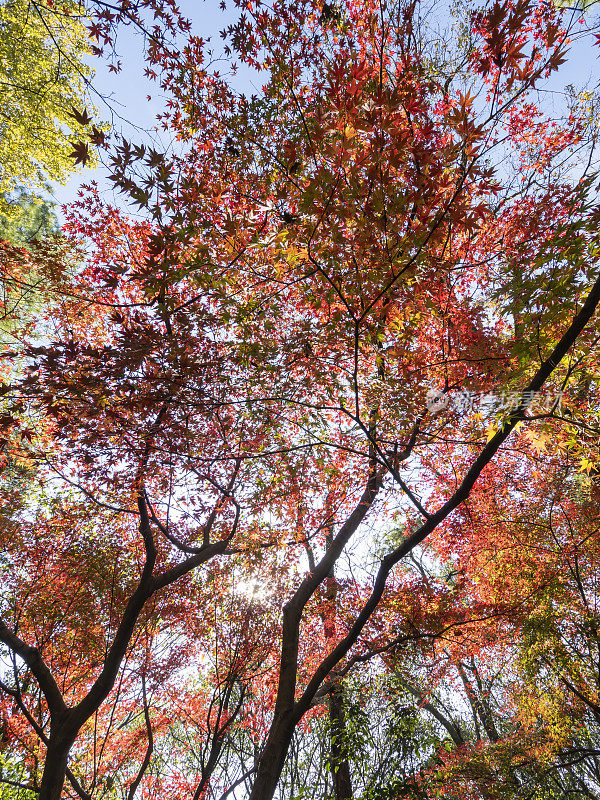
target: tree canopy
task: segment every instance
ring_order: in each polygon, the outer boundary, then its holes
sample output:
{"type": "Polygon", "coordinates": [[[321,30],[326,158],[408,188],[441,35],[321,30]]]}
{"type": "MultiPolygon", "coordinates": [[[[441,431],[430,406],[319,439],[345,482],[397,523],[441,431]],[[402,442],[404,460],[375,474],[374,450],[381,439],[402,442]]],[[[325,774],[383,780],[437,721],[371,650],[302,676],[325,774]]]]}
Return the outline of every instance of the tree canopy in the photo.
{"type": "Polygon", "coordinates": [[[2,108],[0,114],[0,192],[6,205],[7,195],[22,187],[39,189],[49,181],[64,181],[73,168],[68,147],[70,140],[81,135],[82,125],[78,119],[84,99],[89,96],[88,87],[92,72],[83,57],[91,51],[82,8],[78,3],[65,2],[55,8],[52,3],[38,3],[27,0],[6,0],[0,6],[0,88],[2,92],[2,108]]]}
{"type": "Polygon", "coordinates": [[[569,87],[556,99],[572,41],[599,41],[592,17],[542,0],[496,0],[478,5],[410,2],[321,4],[310,0],[245,1],[224,15],[221,49],[195,32],[173,5],[122,0],[111,10],[99,4],[90,31],[99,58],[124,22],[145,30],[147,72],[167,99],[160,122],[176,143],[166,151],[95,129],[82,114],[75,158],[98,146],[127,207],[109,204],[94,185],[73,205],[60,233],[23,246],[2,241],[3,311],[11,323],[0,388],[2,745],[10,766],[0,782],[41,800],[117,797],[384,800],[597,797],[600,784],[600,617],[598,609],[599,337],[596,313],[600,299],[595,90],[569,87]],[[31,318],[10,300],[30,290],[35,274],[40,310],[31,318]],[[239,63],[253,77],[247,93],[233,75],[239,63]]]}

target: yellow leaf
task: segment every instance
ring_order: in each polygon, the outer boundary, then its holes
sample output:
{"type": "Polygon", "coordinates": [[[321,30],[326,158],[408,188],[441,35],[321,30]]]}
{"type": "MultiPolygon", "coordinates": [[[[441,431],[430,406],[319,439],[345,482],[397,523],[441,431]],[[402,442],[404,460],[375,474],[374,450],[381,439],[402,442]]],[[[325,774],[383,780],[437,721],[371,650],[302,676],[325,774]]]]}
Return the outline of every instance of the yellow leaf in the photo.
{"type": "Polygon", "coordinates": [[[582,471],[584,471],[588,474],[595,468],[595,464],[585,457],[581,457],[579,463],[582,471]]]}
{"type": "Polygon", "coordinates": [[[537,453],[541,453],[546,450],[546,446],[549,440],[549,436],[546,433],[528,429],[525,434],[526,438],[530,441],[533,450],[537,453]]]}

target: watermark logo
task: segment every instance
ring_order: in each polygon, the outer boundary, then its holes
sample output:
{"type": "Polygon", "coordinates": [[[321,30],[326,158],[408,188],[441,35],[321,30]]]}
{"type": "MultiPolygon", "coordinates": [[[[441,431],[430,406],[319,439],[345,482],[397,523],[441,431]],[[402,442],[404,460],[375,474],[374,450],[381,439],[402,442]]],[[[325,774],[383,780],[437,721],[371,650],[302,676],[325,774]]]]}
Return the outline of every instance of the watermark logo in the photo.
{"type": "Polygon", "coordinates": [[[535,406],[536,410],[542,412],[558,411],[562,413],[562,392],[536,392],[532,391],[522,392],[503,392],[499,394],[474,392],[464,389],[448,392],[432,389],[427,393],[426,400],[427,409],[431,414],[435,414],[445,409],[450,409],[459,414],[466,414],[477,413],[484,416],[500,412],[511,412],[521,405],[525,407],[535,406]]]}

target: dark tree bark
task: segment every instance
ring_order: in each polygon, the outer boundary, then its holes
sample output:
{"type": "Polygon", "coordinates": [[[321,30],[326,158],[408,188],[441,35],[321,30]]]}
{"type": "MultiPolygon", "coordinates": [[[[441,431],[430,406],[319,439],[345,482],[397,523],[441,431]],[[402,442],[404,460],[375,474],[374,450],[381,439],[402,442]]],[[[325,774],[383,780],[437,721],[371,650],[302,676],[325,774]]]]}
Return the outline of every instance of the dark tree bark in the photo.
{"type": "Polygon", "coordinates": [[[331,768],[336,800],[352,800],[352,787],[349,760],[345,702],[343,686],[339,683],[335,683],[330,695],[329,714],[331,729],[331,768]]]}
{"type": "Polygon", "coordinates": [[[47,750],[38,799],[43,800],[60,800],[67,771],[68,758],[70,750],[76,737],[76,733],[66,734],[60,731],[56,733],[52,732],[47,746],[47,750]]]}

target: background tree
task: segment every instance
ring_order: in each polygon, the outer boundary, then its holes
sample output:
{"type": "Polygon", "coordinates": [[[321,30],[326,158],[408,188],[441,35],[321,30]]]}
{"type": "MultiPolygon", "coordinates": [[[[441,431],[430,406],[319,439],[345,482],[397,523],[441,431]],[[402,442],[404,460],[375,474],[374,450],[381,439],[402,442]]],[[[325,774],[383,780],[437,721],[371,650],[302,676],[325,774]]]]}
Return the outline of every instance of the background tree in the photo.
{"type": "Polygon", "coordinates": [[[56,9],[51,5],[23,0],[8,0],[0,6],[0,85],[3,97],[3,105],[0,117],[0,193],[3,199],[5,213],[10,194],[20,187],[41,188],[49,181],[64,181],[73,168],[70,143],[74,137],[79,137],[84,127],[80,116],[89,96],[89,83],[93,72],[83,59],[90,50],[82,6],[66,2],[56,9]]]}
{"type": "MultiPolygon", "coordinates": [[[[569,450],[573,420],[531,403],[536,390],[569,386],[577,363],[593,374],[596,350],[598,219],[593,176],[596,131],[576,104],[559,118],[538,103],[538,90],[562,65],[566,40],[579,20],[545,2],[486,5],[432,33],[429,10],[415,3],[324,8],[311,2],[245,5],[238,22],[224,32],[226,55],[264,74],[260,93],[237,94],[204,40],[191,34],[179,50],[156,46],[147,57],[170,101],[162,121],[178,135],[177,151],[163,154],[115,136],[110,147],[113,181],[142,211],[134,220],[90,192],[73,211],[64,238],[26,250],[4,247],[6,284],[27,286],[27,263],[35,263],[52,315],[43,341],[22,323],[9,356],[28,368],[3,385],[3,465],[35,474],[35,484],[4,483],[2,616],[4,710],[10,747],[26,762],[30,784],[42,800],[110,794],[227,797],[236,792],[267,800],[290,786],[300,795],[315,773],[318,785],[342,793],[487,796],[528,791],[544,759],[570,752],[569,731],[553,732],[541,705],[524,714],[531,682],[519,661],[520,650],[539,660],[525,627],[559,563],[549,528],[535,524],[521,547],[513,534],[524,502],[538,516],[562,467],[549,457],[547,477],[536,474],[541,435],[569,450]],[[352,755],[376,746],[353,709],[352,680],[367,682],[374,673],[395,696],[380,706],[388,761],[360,769],[352,755]],[[442,401],[460,389],[488,394],[513,393],[513,406],[475,415],[442,401]],[[514,732],[526,727],[529,743],[541,728],[540,762],[528,767],[514,732]],[[375,519],[395,536],[376,536],[375,519]]],[[[567,663],[561,677],[595,702],[567,663]]],[[[553,620],[544,618],[529,631],[551,631],[553,620]]]]}
{"type": "Polygon", "coordinates": [[[55,204],[48,194],[31,194],[22,189],[11,196],[10,213],[3,213],[0,217],[0,237],[14,244],[27,247],[35,241],[59,232],[58,220],[55,211],[55,204]]]}

